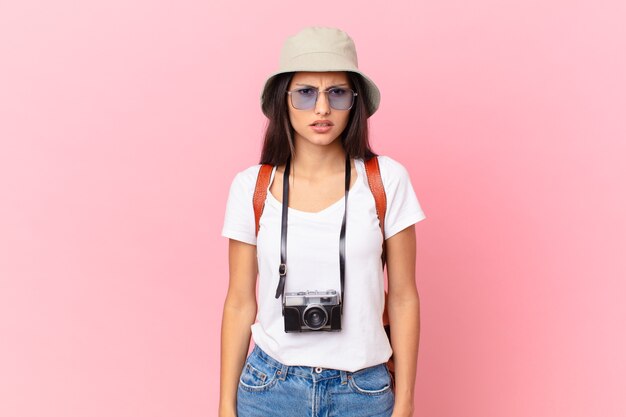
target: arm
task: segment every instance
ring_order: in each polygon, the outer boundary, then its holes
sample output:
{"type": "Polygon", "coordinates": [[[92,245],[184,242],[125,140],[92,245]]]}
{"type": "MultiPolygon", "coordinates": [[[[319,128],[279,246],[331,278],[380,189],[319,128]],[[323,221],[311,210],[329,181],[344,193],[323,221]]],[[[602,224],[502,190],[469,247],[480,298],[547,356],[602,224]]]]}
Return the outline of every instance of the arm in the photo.
{"type": "Polygon", "coordinates": [[[415,271],[416,249],[415,227],[412,225],[386,240],[387,254],[388,292],[388,312],[391,329],[391,342],[393,350],[395,375],[395,389],[396,399],[393,417],[409,417],[413,415],[414,403],[414,391],[420,328],[419,309],[419,298],[415,282],[415,271]]]}
{"type": "Polygon", "coordinates": [[[256,246],[234,240],[229,238],[229,287],[224,305],[222,322],[221,339],[220,399],[219,406],[219,417],[236,417],[236,397],[239,379],[248,351],[251,333],[250,327],[255,321],[257,309],[256,296],[256,279],[258,271],[256,253],[256,246]]]}

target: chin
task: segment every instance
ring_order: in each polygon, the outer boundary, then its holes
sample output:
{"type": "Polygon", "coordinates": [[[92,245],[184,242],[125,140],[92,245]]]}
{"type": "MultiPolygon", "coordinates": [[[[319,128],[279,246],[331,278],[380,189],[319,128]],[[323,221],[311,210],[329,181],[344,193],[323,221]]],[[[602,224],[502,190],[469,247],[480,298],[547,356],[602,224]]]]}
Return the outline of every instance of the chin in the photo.
{"type": "Polygon", "coordinates": [[[309,140],[309,142],[315,145],[322,146],[327,146],[333,144],[339,138],[336,138],[332,140],[309,140]]]}
{"type": "Polygon", "coordinates": [[[334,137],[333,137],[326,135],[316,135],[314,136],[302,136],[303,140],[312,144],[320,146],[326,146],[331,144],[338,140],[340,140],[340,136],[334,137]]]}

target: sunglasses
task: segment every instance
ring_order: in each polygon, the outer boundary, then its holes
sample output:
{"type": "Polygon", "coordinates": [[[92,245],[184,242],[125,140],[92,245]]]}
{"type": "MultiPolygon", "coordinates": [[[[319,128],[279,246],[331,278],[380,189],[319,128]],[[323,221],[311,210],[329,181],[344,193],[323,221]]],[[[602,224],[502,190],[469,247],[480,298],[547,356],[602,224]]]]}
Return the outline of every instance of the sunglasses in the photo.
{"type": "Polygon", "coordinates": [[[291,98],[291,103],[294,108],[300,110],[312,110],[315,106],[319,93],[326,93],[328,97],[330,107],[336,110],[348,110],[353,106],[354,98],[358,95],[352,89],[337,87],[332,87],[326,90],[320,92],[317,88],[311,87],[305,87],[303,88],[287,91],[291,98]]]}

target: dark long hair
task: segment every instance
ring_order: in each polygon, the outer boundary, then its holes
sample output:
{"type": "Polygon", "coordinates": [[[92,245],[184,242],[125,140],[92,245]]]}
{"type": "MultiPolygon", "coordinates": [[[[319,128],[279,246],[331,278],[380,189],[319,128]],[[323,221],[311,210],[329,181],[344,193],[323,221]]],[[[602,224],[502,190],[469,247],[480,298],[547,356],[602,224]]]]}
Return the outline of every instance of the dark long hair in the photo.
{"type": "MultiPolygon", "coordinates": [[[[289,119],[287,96],[286,92],[294,74],[290,72],[277,75],[270,80],[263,99],[263,110],[268,116],[269,121],[266,130],[260,160],[260,164],[283,165],[295,151],[294,144],[294,131],[289,119]]],[[[360,75],[352,72],[346,73],[357,95],[349,116],[348,124],[340,136],[341,142],[347,154],[352,158],[361,158],[366,161],[377,155],[372,150],[369,145],[368,114],[366,87],[360,75]]]]}

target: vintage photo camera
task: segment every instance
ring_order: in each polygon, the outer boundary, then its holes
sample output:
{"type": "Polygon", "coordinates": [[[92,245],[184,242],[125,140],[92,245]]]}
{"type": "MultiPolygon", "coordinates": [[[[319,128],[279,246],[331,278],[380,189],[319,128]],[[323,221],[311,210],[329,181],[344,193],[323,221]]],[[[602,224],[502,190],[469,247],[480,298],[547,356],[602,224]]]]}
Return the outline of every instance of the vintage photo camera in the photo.
{"type": "Polygon", "coordinates": [[[285,332],[332,331],[341,331],[341,298],[336,290],[327,290],[325,291],[313,291],[293,292],[285,293],[283,301],[283,312],[285,327],[285,332]]]}

